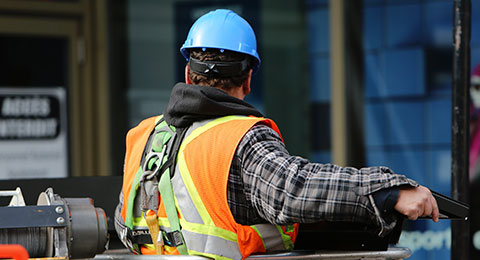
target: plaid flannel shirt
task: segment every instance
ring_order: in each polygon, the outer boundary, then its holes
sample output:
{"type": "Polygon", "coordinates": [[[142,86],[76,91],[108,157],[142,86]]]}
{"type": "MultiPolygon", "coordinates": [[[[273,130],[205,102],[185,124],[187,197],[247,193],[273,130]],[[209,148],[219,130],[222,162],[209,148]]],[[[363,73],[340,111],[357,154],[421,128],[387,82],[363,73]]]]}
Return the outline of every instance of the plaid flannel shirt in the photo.
{"type": "Polygon", "coordinates": [[[297,156],[291,156],[286,149],[279,135],[270,128],[263,125],[256,125],[246,133],[236,150],[233,160],[228,181],[227,194],[228,203],[235,219],[238,223],[246,225],[262,223],[282,224],[318,222],[322,220],[333,221],[342,221],[361,222],[377,227],[373,231],[382,236],[388,233],[395,225],[395,220],[384,220],[375,204],[372,193],[385,188],[403,185],[418,186],[416,182],[402,175],[395,174],[388,167],[372,167],[357,169],[350,167],[341,167],[331,164],[312,163],[305,159],[297,156]]]}

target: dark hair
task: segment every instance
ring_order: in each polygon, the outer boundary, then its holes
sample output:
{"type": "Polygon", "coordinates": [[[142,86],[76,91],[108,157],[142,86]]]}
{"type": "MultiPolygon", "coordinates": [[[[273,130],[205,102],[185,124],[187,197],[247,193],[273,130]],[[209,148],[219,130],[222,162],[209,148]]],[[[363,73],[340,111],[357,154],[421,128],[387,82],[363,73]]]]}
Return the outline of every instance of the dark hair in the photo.
{"type": "Polygon", "coordinates": [[[242,85],[248,77],[253,61],[248,55],[236,52],[228,51],[226,50],[222,52],[217,49],[207,49],[204,51],[201,49],[190,49],[190,57],[202,61],[243,61],[246,57],[250,60],[248,68],[241,73],[240,75],[231,77],[226,77],[204,76],[189,70],[188,76],[192,83],[196,85],[205,85],[213,87],[220,88],[227,90],[242,85]]]}

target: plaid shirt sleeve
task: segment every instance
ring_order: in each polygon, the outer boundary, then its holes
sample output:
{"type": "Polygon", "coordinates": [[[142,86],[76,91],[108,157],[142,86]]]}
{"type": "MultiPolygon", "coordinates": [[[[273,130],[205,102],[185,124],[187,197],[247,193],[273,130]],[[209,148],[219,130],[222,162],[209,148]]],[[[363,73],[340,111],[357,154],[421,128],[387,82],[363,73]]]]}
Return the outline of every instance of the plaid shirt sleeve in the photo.
{"type": "MultiPolygon", "coordinates": [[[[233,185],[232,180],[237,176],[237,186],[240,184],[239,176],[244,183],[241,189],[245,197],[245,201],[252,206],[261,218],[273,224],[310,223],[322,221],[341,221],[360,222],[376,226],[375,232],[382,236],[388,233],[395,225],[395,220],[386,221],[382,218],[371,193],[387,188],[402,185],[419,186],[416,182],[402,175],[395,174],[388,167],[371,167],[358,169],[330,164],[313,163],[303,158],[289,154],[278,134],[268,127],[263,125],[257,125],[246,134],[237,148],[229,180],[229,186],[233,185]],[[236,175],[234,171],[241,172],[236,175]]],[[[232,199],[234,195],[229,194],[229,203],[232,209],[232,199]]],[[[243,211],[239,208],[232,211],[235,217],[235,211],[243,211]]],[[[233,193],[230,187],[228,193],[233,193]]]]}

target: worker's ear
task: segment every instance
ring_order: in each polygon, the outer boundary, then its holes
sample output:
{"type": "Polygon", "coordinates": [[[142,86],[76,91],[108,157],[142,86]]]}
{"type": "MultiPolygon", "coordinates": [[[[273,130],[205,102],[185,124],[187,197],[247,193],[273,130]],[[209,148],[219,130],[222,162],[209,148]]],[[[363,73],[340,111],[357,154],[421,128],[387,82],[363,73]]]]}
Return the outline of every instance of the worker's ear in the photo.
{"type": "Polygon", "coordinates": [[[248,77],[245,81],[242,86],[243,92],[245,96],[249,94],[251,90],[250,86],[251,82],[251,79],[253,70],[251,69],[250,69],[248,77]]]}
{"type": "Polygon", "coordinates": [[[185,67],[185,83],[188,84],[192,84],[192,83],[188,75],[189,73],[189,67],[187,62],[187,65],[185,67]]]}

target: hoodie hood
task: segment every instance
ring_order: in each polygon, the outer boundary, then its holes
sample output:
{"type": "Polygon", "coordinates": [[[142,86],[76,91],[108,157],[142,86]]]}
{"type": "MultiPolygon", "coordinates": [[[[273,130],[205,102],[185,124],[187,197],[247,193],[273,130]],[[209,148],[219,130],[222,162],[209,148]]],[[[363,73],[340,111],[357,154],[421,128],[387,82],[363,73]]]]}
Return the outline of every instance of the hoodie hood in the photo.
{"type": "Polygon", "coordinates": [[[190,125],[194,122],[231,115],[238,115],[264,117],[261,113],[252,106],[244,101],[229,95],[223,91],[212,87],[195,85],[191,85],[183,83],[177,83],[174,87],[171,94],[169,102],[163,114],[167,123],[176,127],[186,127],[190,125]]]}

